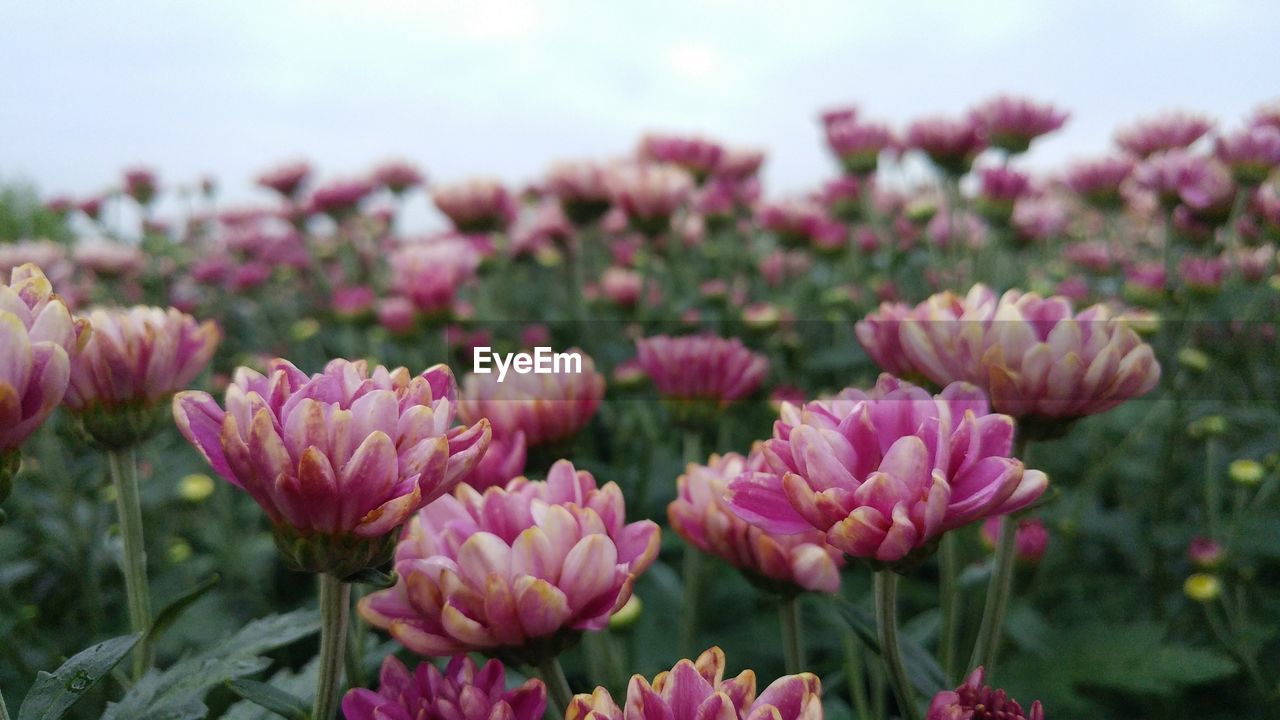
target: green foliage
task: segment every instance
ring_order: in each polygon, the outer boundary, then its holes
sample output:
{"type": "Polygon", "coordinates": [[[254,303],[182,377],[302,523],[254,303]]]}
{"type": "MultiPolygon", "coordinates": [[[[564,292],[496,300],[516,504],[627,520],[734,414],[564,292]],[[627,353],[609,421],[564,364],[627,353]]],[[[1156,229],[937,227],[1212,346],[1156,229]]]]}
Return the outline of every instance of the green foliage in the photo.
{"type": "Polygon", "coordinates": [[[40,672],[34,684],[19,709],[18,720],[58,720],[78,700],[104,677],[122,660],[126,657],[140,639],[140,635],[127,635],[101,642],[73,656],[52,673],[40,672]]]}

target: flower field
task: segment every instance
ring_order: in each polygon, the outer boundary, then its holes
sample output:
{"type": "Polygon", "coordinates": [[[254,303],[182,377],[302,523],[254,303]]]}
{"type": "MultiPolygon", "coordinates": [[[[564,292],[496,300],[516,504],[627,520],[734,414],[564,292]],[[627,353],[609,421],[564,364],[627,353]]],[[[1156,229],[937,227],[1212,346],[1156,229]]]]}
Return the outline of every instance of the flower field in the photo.
{"type": "Polygon", "coordinates": [[[1081,718],[1270,718],[1280,704],[1280,271],[1280,105],[1219,122],[1194,112],[1159,112],[1121,126],[1093,158],[1033,171],[1037,143],[1075,118],[1056,104],[1006,94],[895,128],[849,106],[818,115],[832,167],[807,193],[775,195],[760,180],[769,153],[694,134],[645,134],[626,157],[568,159],[521,183],[436,177],[412,160],[384,161],[360,176],[330,177],[306,160],[263,167],[254,204],[223,203],[215,177],[168,179],[139,164],[98,197],[50,196],[14,185],[0,202],[0,720],[191,718],[353,720],[1022,720],[1081,718]],[[432,204],[451,226],[425,235],[404,230],[407,209],[432,204]]]}

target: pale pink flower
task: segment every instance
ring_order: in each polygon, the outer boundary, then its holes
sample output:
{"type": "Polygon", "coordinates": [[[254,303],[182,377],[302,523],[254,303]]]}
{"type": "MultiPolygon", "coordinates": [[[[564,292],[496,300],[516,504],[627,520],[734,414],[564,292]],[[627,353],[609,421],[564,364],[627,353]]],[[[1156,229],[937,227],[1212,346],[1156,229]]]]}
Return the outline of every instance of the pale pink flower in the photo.
{"type": "Polygon", "coordinates": [[[1214,123],[1202,115],[1175,110],[1157,117],[1141,119],[1117,131],[1114,138],[1117,145],[1132,155],[1141,158],[1145,158],[1157,152],[1189,147],[1212,129],[1214,123]]]}
{"type": "Polygon", "coordinates": [[[678,400],[707,400],[724,407],[756,391],[764,381],[769,369],[769,362],[766,356],[751,351],[736,338],[726,339],[709,335],[673,337],[661,335],[637,340],[637,361],[651,379],[661,396],[678,400]]]}
{"type": "Polygon", "coordinates": [[[453,224],[459,232],[467,234],[480,234],[507,231],[516,219],[518,207],[514,198],[505,186],[499,181],[486,178],[479,178],[457,183],[434,186],[432,198],[435,205],[453,224]]]}
{"type": "Polygon", "coordinates": [[[565,354],[577,353],[581,358],[581,368],[553,367],[553,373],[521,374],[512,371],[499,383],[497,369],[491,367],[489,373],[468,373],[463,380],[458,412],[465,422],[474,422],[486,417],[498,437],[509,438],[522,431],[528,446],[535,447],[568,440],[584,428],[596,413],[604,396],[605,382],[603,374],[597,372],[592,357],[572,347],[565,354]]]}
{"type": "Polygon", "coordinates": [[[991,146],[1003,149],[1010,153],[1026,152],[1033,140],[1061,128],[1069,117],[1069,113],[1047,103],[1042,103],[1023,97],[1007,95],[999,95],[980,104],[970,112],[970,116],[991,146]]]}

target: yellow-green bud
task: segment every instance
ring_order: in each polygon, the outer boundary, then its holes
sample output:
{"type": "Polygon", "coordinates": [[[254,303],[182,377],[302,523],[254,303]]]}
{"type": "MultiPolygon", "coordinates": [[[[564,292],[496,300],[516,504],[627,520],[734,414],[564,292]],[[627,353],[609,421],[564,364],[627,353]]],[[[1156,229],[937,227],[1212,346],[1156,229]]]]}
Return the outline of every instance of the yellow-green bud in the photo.
{"type": "Polygon", "coordinates": [[[1230,464],[1228,469],[1230,478],[1235,482],[1241,485],[1252,486],[1259,484],[1266,474],[1266,470],[1262,464],[1252,459],[1237,459],[1230,464]]]}
{"type": "Polygon", "coordinates": [[[199,503],[211,496],[215,489],[215,483],[209,476],[201,473],[194,473],[183,477],[179,483],[179,496],[188,502],[199,503]]]}
{"type": "Polygon", "coordinates": [[[624,630],[634,625],[638,620],[643,610],[643,606],[639,597],[633,594],[624,605],[610,617],[609,626],[610,630],[624,630]]]}
{"type": "Polygon", "coordinates": [[[1192,600],[1201,603],[1206,603],[1214,601],[1220,596],[1222,588],[1221,583],[1217,576],[1209,573],[1196,573],[1191,575],[1185,580],[1183,589],[1186,596],[1192,600]]]}
{"type": "Polygon", "coordinates": [[[1180,364],[1190,370],[1197,372],[1204,372],[1209,368],[1210,362],[1209,356],[1205,353],[1195,348],[1189,347],[1184,347],[1177,354],[1177,359],[1180,364]]]}

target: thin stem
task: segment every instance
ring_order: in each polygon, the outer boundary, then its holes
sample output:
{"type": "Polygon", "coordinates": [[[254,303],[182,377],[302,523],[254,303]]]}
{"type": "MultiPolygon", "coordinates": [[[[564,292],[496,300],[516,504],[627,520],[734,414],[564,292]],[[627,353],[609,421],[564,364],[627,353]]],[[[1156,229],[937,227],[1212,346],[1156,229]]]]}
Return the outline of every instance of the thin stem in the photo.
{"type": "Polygon", "coordinates": [[[1217,439],[1211,437],[1206,441],[1205,460],[1205,485],[1204,489],[1205,495],[1206,512],[1210,536],[1216,539],[1220,539],[1221,522],[1220,523],[1221,498],[1220,480],[1217,471],[1217,439]]]}
{"type": "MultiPolygon", "coordinates": [[[[115,491],[118,516],[123,543],[122,569],[124,574],[131,630],[136,633],[146,633],[151,623],[151,610],[146,565],[146,557],[135,451],[131,448],[122,450],[108,450],[107,459],[115,491]]],[[[132,666],[132,677],[135,681],[141,678],[152,663],[152,648],[145,635],[133,653],[132,666]]]]}
{"type": "MultiPolygon", "coordinates": [[[[346,672],[349,686],[360,687],[365,684],[364,661],[364,654],[368,636],[368,625],[358,621],[350,624],[348,646],[345,654],[346,672]]],[[[352,606],[356,605],[364,594],[363,587],[354,586],[351,588],[352,606]]]]}
{"type": "Polygon", "coordinates": [[[785,663],[786,674],[796,674],[802,672],[806,665],[804,654],[801,614],[797,595],[793,595],[782,600],[779,608],[785,663]]]}
{"type": "Polygon", "coordinates": [[[898,577],[890,570],[880,570],[875,573],[874,582],[876,619],[882,659],[895,692],[899,711],[905,720],[920,720],[919,710],[916,704],[912,689],[907,677],[902,657],[899,639],[896,601],[898,577]]]}
{"type": "Polygon", "coordinates": [[[574,697],[557,657],[553,656],[539,662],[537,666],[537,672],[547,687],[550,699],[556,711],[555,717],[563,717],[565,712],[574,697]]]}
{"type": "MultiPolygon", "coordinates": [[[[980,666],[985,667],[988,673],[992,673],[1002,635],[1003,625],[1011,593],[1014,567],[1016,562],[1016,522],[1006,514],[1000,518],[1000,526],[992,573],[988,588],[986,601],[977,639],[970,662],[970,669],[980,666]]],[[[1029,449],[1030,442],[1020,433],[1014,447],[1014,457],[1025,460],[1029,449]]]]}
{"type": "Polygon", "coordinates": [[[953,533],[946,533],[941,538],[939,554],[941,631],[939,645],[939,658],[948,684],[955,684],[955,662],[957,638],[959,630],[960,600],[957,580],[958,568],[956,541],[953,533]]]}
{"type": "Polygon", "coordinates": [[[865,681],[865,667],[863,663],[863,654],[860,640],[852,630],[844,630],[843,635],[843,646],[845,663],[846,681],[849,686],[850,700],[859,720],[870,720],[874,717],[869,706],[865,681]]]}
{"type": "Polygon", "coordinates": [[[332,720],[336,717],[341,689],[350,602],[351,585],[332,575],[323,574],[319,576],[319,601],[321,620],[320,662],[312,716],[312,720],[332,720]]]}

